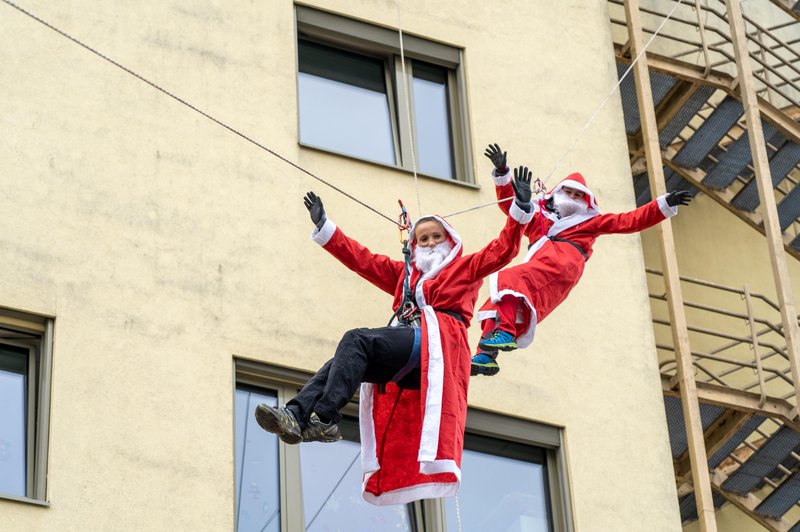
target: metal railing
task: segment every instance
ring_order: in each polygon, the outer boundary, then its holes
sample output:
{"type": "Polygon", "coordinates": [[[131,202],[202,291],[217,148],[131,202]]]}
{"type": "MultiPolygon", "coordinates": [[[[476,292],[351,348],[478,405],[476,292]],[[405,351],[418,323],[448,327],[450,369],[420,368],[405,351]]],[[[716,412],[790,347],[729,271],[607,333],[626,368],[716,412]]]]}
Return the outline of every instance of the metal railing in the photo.
{"type": "MultiPolygon", "coordinates": [[[[762,407],[768,397],[777,397],[792,402],[795,395],[779,306],[765,295],[751,292],[747,286],[738,288],[682,276],[680,282],[703,289],[688,290],[684,303],[686,309],[693,363],[698,381],[712,383],[727,387],[760,394],[762,407]],[[707,299],[725,302],[715,304],[696,300],[705,293],[707,299]]],[[[666,301],[666,294],[650,293],[657,336],[657,348],[662,359],[659,365],[661,373],[673,376],[676,370],[675,358],[665,358],[664,353],[675,353],[668,333],[672,325],[669,319],[657,317],[664,312],[656,304],[666,301]],[[662,332],[658,327],[666,327],[662,332]]],[[[646,269],[647,273],[654,276],[663,276],[658,270],[646,269]]]]}
{"type": "MultiPolygon", "coordinates": [[[[704,75],[708,76],[711,70],[718,70],[736,76],[736,64],[723,0],[711,0],[703,4],[696,0],[685,4],[670,19],[661,30],[651,46],[672,58],[694,64],[701,64],[704,68],[704,75]],[[690,59],[695,53],[697,57],[694,62],[690,59]]],[[[800,44],[800,24],[785,13],[787,21],[768,27],[751,17],[744,15],[749,44],[749,54],[754,66],[753,75],[760,85],[756,88],[770,102],[778,107],[791,106],[800,106],[800,44]]],[[[663,7],[656,9],[641,7],[640,12],[651,17],[648,24],[643,23],[643,31],[651,36],[672,8],[676,0],[660,3],[663,7]]],[[[609,0],[611,16],[612,25],[618,28],[625,28],[627,24],[623,14],[618,16],[619,11],[624,5],[623,0],[609,0]]]]}

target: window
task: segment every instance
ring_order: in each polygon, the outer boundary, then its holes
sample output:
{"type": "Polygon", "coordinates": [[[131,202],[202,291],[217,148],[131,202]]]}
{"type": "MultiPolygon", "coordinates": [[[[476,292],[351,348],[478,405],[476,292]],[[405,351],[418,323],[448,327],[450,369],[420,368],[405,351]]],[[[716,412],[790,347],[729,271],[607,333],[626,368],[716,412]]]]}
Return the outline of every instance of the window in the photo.
{"type": "Polygon", "coordinates": [[[0,308],[0,497],[31,502],[45,503],[46,497],[46,480],[49,413],[50,367],[52,336],[52,320],[0,308]]]}
{"type": "Polygon", "coordinates": [[[281,444],[276,436],[265,432],[255,423],[253,412],[258,403],[283,404],[296,393],[310,375],[303,372],[235,359],[237,385],[235,397],[236,437],[236,500],[237,532],[292,530],[322,531],[327,530],[400,531],[426,532],[459,530],[459,511],[462,531],[483,530],[544,532],[572,530],[559,429],[528,421],[476,410],[469,410],[462,467],[462,483],[456,507],[456,499],[418,501],[412,504],[380,507],[365,502],[361,496],[361,471],[357,405],[347,405],[341,427],[344,440],[333,444],[315,443],[296,445],[281,444]]]}
{"type": "Polygon", "coordinates": [[[415,167],[421,175],[474,184],[469,147],[461,51],[453,47],[404,34],[405,66],[401,58],[398,32],[303,6],[296,6],[298,33],[298,111],[301,144],[412,171],[415,167]]]}

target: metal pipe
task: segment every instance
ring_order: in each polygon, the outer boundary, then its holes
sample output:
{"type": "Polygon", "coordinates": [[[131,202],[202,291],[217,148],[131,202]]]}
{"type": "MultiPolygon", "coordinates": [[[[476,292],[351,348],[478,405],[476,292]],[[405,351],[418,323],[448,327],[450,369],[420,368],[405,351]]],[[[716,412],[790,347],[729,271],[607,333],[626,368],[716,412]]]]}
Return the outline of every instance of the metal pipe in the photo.
{"type": "Polygon", "coordinates": [[[760,393],[759,408],[763,407],[766,401],[766,394],[764,382],[762,363],[759,351],[758,335],[756,333],[752,306],[749,289],[749,285],[745,283],[744,287],[745,299],[748,317],[748,322],[751,334],[752,342],[752,347],[754,354],[760,389],[760,393]]]}

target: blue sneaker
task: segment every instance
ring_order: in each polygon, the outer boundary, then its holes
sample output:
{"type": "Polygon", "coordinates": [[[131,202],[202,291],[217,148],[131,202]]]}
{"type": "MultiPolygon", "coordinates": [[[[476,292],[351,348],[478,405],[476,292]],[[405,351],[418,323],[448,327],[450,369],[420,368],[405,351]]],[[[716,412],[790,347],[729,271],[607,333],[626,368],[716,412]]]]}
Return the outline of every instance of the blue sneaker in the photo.
{"type": "Polygon", "coordinates": [[[470,374],[471,376],[482,375],[492,376],[498,373],[500,368],[495,359],[495,357],[487,353],[481,352],[473,357],[471,363],[471,369],[470,374]]]}
{"type": "Polygon", "coordinates": [[[506,331],[496,330],[487,338],[481,338],[478,345],[481,348],[489,350],[495,350],[509,351],[517,349],[517,345],[513,336],[506,331]]]}

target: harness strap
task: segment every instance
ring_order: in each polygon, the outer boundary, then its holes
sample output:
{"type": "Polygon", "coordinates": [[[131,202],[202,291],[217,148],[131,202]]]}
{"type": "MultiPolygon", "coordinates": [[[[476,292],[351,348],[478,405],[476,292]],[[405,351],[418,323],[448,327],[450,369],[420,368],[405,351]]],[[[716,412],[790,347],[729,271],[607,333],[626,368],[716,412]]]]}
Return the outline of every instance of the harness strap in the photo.
{"type": "Polygon", "coordinates": [[[570,240],[562,238],[555,236],[548,236],[547,238],[554,242],[561,242],[569,244],[579,251],[583,257],[585,261],[588,260],[588,256],[580,245],[570,240]]]}

